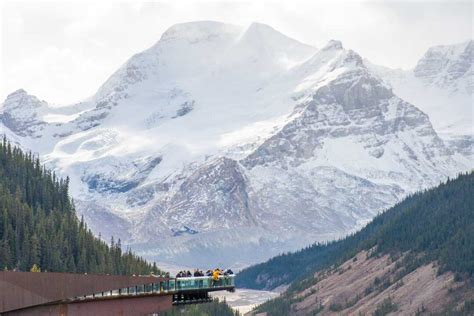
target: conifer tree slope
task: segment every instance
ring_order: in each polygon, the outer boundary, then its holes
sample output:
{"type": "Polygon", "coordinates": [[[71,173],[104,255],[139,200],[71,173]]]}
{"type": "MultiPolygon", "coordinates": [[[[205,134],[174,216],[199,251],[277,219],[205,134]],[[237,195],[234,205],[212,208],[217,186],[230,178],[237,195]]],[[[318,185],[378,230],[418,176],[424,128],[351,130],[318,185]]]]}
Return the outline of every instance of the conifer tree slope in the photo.
{"type": "Polygon", "coordinates": [[[237,279],[237,286],[258,289],[272,289],[279,286],[292,283],[290,290],[303,288],[314,273],[330,266],[337,265],[350,258],[360,251],[372,249],[373,255],[411,253],[411,258],[404,261],[407,265],[407,272],[429,262],[437,262],[440,272],[453,271],[458,279],[473,278],[474,274],[474,218],[474,172],[471,172],[450,180],[435,188],[411,195],[393,207],[375,217],[373,221],[358,232],[343,239],[325,244],[316,244],[297,252],[284,254],[273,258],[264,263],[247,268],[239,273],[237,279]]]}
{"type": "Polygon", "coordinates": [[[0,269],[16,269],[22,271],[29,271],[34,268],[42,271],[123,274],[146,274],[152,272],[159,273],[156,266],[133,254],[130,250],[122,251],[120,239],[116,243],[112,240],[110,246],[95,237],[87,227],[83,220],[79,221],[68,193],[69,179],[60,179],[53,173],[41,165],[38,158],[29,153],[25,153],[19,148],[13,146],[4,138],[0,145],[0,269]]]}

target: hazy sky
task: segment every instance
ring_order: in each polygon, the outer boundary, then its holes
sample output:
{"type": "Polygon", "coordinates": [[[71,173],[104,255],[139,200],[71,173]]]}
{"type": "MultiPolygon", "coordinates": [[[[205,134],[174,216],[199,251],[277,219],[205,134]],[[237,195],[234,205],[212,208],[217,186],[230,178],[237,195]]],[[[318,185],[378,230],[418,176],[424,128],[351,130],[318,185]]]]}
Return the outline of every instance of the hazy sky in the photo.
{"type": "Polygon", "coordinates": [[[44,100],[55,103],[71,103],[92,95],[107,78],[134,53],[144,50],[155,43],[169,26],[178,23],[199,20],[213,20],[246,26],[255,21],[267,24],[287,35],[320,48],[330,39],[340,39],[345,47],[353,49],[364,57],[376,63],[392,67],[412,68],[429,46],[456,43],[473,38],[473,1],[382,1],[361,2],[349,1],[195,1],[185,0],[146,2],[81,1],[77,2],[64,1],[50,2],[37,1],[25,2],[0,0],[1,22],[0,99],[18,88],[22,88],[44,100]]]}

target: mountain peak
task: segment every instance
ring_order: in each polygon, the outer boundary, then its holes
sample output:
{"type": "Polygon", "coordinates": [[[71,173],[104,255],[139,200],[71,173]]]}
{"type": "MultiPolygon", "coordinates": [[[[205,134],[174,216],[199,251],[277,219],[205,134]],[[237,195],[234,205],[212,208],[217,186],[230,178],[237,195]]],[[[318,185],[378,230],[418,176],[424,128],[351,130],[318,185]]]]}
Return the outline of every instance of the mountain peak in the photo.
{"type": "Polygon", "coordinates": [[[47,107],[47,103],[44,101],[40,101],[37,97],[30,95],[23,89],[19,89],[8,95],[3,104],[0,115],[0,122],[16,134],[22,136],[32,136],[37,137],[36,133],[41,130],[44,123],[39,117],[39,113],[42,109],[47,107]]]}
{"type": "Polygon", "coordinates": [[[36,96],[30,95],[23,89],[18,89],[8,95],[4,102],[4,109],[21,108],[27,108],[31,109],[41,107],[44,102],[40,101],[36,96]]]}
{"type": "Polygon", "coordinates": [[[277,31],[272,27],[266,24],[265,24],[258,22],[252,22],[248,28],[247,32],[248,30],[252,31],[265,32],[279,32],[277,31]]]}
{"type": "Polygon", "coordinates": [[[253,22],[247,29],[242,36],[241,41],[245,41],[249,42],[253,45],[259,45],[262,41],[269,42],[267,41],[275,42],[276,39],[279,42],[286,39],[287,37],[273,28],[267,25],[255,22],[253,22]]]}
{"type": "Polygon", "coordinates": [[[19,88],[21,89],[18,89],[8,95],[7,98],[8,99],[12,97],[22,96],[24,95],[28,95],[27,91],[23,90],[25,89],[19,88]]]}
{"type": "Polygon", "coordinates": [[[474,86],[471,79],[472,73],[472,64],[474,57],[474,42],[470,40],[465,42],[457,44],[436,46],[429,48],[422,58],[418,62],[413,71],[415,76],[423,80],[425,83],[454,91],[459,90],[467,92],[468,94],[474,92],[474,86]]]}
{"type": "Polygon", "coordinates": [[[321,49],[324,50],[342,50],[343,48],[342,42],[338,40],[331,40],[321,49]]]}
{"type": "Polygon", "coordinates": [[[221,22],[213,21],[195,21],[193,22],[189,22],[176,24],[168,28],[163,34],[160,39],[160,42],[182,39],[187,40],[191,42],[195,42],[201,40],[209,40],[214,38],[237,33],[240,29],[240,27],[230,24],[226,24],[221,22]]]}
{"type": "Polygon", "coordinates": [[[241,38],[256,44],[261,44],[262,41],[275,46],[281,45],[290,46],[298,46],[305,47],[305,49],[314,50],[314,48],[309,45],[300,42],[292,38],[291,38],[270,26],[269,25],[257,22],[253,22],[247,29],[241,38]]]}
{"type": "Polygon", "coordinates": [[[47,106],[47,102],[39,100],[36,96],[28,94],[24,89],[18,89],[8,95],[3,104],[3,110],[11,112],[21,109],[24,111],[32,111],[43,106],[47,106]]]}
{"type": "Polygon", "coordinates": [[[253,22],[247,29],[240,38],[238,44],[240,49],[245,51],[244,55],[254,61],[259,59],[265,63],[268,63],[271,59],[274,65],[278,65],[287,67],[287,64],[295,64],[308,58],[315,52],[315,48],[311,46],[289,37],[268,25],[256,22],[253,22]]]}

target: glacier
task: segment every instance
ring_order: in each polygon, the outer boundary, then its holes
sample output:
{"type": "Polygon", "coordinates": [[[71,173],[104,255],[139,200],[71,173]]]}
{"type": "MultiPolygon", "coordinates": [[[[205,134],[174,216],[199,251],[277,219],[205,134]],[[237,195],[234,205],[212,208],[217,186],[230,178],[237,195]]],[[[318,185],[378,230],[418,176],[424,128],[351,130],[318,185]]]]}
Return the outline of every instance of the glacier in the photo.
{"type": "Polygon", "coordinates": [[[283,252],[299,249],[317,241],[325,241],[341,237],[360,228],[378,213],[412,192],[429,187],[472,167],[472,42],[430,49],[413,70],[395,70],[372,64],[334,39],[319,49],[292,39],[264,24],[255,23],[245,27],[210,21],[199,21],[171,26],[152,47],[131,57],[92,96],[77,104],[53,106],[21,89],[10,94],[0,108],[0,132],[17,144],[32,151],[61,176],[69,176],[72,196],[79,214],[93,231],[106,239],[114,236],[146,258],[171,264],[206,268],[217,265],[241,268],[283,252]]]}

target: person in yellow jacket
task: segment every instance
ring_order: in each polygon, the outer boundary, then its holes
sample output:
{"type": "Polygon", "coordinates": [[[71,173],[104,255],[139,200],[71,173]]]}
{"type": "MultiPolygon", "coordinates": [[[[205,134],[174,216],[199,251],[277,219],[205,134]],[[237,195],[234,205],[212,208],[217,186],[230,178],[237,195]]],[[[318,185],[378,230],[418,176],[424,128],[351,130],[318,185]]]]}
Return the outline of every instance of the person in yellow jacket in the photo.
{"type": "Polygon", "coordinates": [[[212,278],[214,286],[215,284],[216,286],[219,280],[219,276],[220,272],[219,269],[215,269],[212,274],[212,278]]]}

